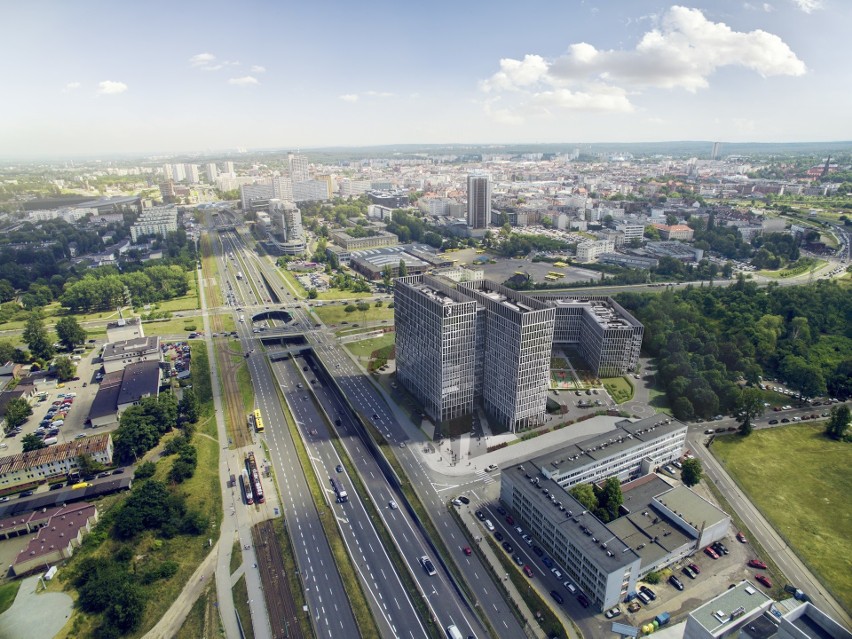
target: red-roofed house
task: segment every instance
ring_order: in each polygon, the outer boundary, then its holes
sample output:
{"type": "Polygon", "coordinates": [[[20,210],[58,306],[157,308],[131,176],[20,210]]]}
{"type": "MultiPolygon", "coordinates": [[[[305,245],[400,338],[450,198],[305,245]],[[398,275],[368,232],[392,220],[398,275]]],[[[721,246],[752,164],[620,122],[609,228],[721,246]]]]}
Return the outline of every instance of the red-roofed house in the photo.
{"type": "Polygon", "coordinates": [[[20,551],[12,566],[13,574],[19,576],[35,571],[46,570],[52,565],[72,556],[75,548],[82,543],[83,535],[89,532],[98,519],[98,513],[95,506],[85,502],[52,510],[51,516],[44,522],[42,513],[31,513],[30,524],[31,528],[33,523],[32,517],[39,517],[41,523],[35,536],[24,549],[20,551]]]}

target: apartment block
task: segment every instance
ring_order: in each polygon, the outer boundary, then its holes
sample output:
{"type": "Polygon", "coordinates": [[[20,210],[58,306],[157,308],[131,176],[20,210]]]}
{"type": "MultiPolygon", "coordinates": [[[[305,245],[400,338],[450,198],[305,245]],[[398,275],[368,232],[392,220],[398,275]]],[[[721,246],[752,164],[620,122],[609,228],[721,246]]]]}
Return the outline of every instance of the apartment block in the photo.
{"type": "Polygon", "coordinates": [[[578,262],[592,262],[596,260],[599,255],[606,253],[612,253],[615,249],[615,242],[612,240],[599,240],[579,243],[576,250],[578,262]]]}
{"type": "Polygon", "coordinates": [[[163,207],[155,207],[145,210],[130,229],[132,242],[136,242],[140,236],[141,237],[152,235],[157,235],[165,237],[169,232],[173,232],[177,230],[177,208],[173,206],[165,206],[163,207]]]}

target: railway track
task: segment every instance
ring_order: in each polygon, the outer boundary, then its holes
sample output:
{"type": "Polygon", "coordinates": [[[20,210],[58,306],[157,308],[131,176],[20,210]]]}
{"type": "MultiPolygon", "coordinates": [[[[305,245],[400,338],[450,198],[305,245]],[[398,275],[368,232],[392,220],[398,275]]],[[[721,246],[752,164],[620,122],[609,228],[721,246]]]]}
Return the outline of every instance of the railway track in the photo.
{"type": "Polygon", "coordinates": [[[253,541],[258,561],[257,565],[259,570],[268,612],[273,639],[297,639],[303,637],[296,605],[286,575],[280,547],[276,538],[272,521],[265,521],[254,526],[252,530],[253,541]]]}

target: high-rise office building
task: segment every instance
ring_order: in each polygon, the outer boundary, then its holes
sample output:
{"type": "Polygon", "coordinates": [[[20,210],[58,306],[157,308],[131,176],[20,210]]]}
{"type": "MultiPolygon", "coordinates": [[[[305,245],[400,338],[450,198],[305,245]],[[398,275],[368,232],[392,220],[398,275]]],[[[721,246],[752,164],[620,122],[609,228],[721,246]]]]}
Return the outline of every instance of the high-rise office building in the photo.
{"type": "Polygon", "coordinates": [[[284,241],[279,243],[279,247],[285,254],[292,255],[303,253],[306,248],[306,241],[300,211],[293,202],[276,199],[270,199],[268,209],[270,218],[277,233],[284,241]]]}
{"type": "Polygon", "coordinates": [[[719,160],[721,153],[721,142],[714,142],[713,145],[711,155],[711,160],[719,160]]]}
{"type": "Polygon", "coordinates": [[[207,163],[205,169],[208,183],[215,184],[217,178],[219,174],[217,165],[214,163],[207,163]]]}
{"type": "Polygon", "coordinates": [[[308,161],[307,156],[298,154],[288,153],[289,174],[293,184],[304,182],[310,180],[310,177],[308,169],[308,161]]]}
{"type": "Polygon", "coordinates": [[[473,229],[483,229],[487,228],[491,217],[491,185],[490,176],[483,174],[472,174],[468,176],[468,215],[467,219],[469,226],[473,229]]]}
{"type": "Polygon", "coordinates": [[[436,424],[441,425],[471,415],[475,404],[480,404],[496,425],[515,431],[537,426],[544,421],[549,381],[551,352],[554,345],[576,347],[597,376],[618,376],[636,368],[643,335],[643,325],[610,298],[570,296],[555,293],[527,295],[486,280],[455,283],[427,275],[397,278],[395,288],[395,318],[398,380],[423,403],[425,411],[436,424]]]}

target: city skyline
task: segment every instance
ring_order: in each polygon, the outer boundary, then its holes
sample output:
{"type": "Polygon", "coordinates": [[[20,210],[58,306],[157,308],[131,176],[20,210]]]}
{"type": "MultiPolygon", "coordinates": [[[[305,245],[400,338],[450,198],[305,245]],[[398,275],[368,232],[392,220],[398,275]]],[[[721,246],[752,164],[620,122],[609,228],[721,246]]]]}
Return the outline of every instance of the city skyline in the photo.
{"type": "Polygon", "coordinates": [[[394,144],[582,143],[714,140],[725,142],[833,141],[852,138],[852,97],[843,89],[852,74],[842,62],[850,48],[844,27],[852,20],[852,6],[839,0],[775,0],[771,2],[694,1],[681,6],[668,2],[555,3],[525,13],[509,2],[457,6],[446,2],[431,3],[428,12],[377,1],[365,7],[288,6],[252,1],[236,6],[213,3],[149,4],[159,21],[140,20],[137,6],[91,2],[81,6],[52,1],[7,6],[8,23],[19,25],[3,42],[7,99],[0,106],[0,148],[6,158],[120,153],[199,152],[229,148],[308,148],[394,144]]]}

